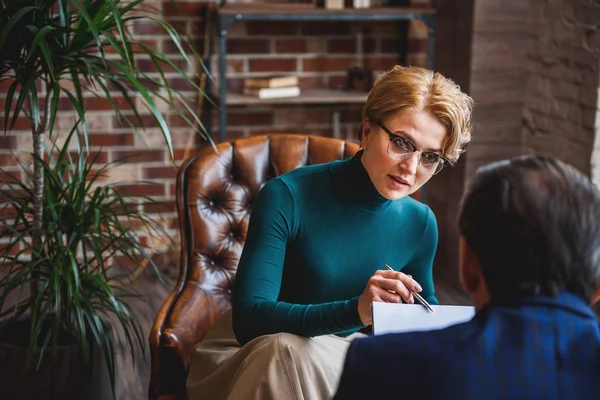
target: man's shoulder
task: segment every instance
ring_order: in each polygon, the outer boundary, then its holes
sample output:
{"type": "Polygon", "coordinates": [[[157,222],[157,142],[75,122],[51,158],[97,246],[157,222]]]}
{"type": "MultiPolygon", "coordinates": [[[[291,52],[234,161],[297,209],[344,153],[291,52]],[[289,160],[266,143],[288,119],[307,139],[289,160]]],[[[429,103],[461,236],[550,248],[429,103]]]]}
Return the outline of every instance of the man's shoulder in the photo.
{"type": "Polygon", "coordinates": [[[461,362],[468,362],[461,350],[473,342],[467,338],[474,329],[470,321],[440,330],[379,335],[356,339],[352,343],[347,354],[343,378],[340,385],[340,399],[360,398],[377,393],[379,397],[391,396],[395,397],[399,387],[403,387],[402,393],[409,398],[416,398],[428,393],[432,395],[427,397],[432,398],[433,394],[439,394],[438,388],[422,386],[433,376],[446,376],[451,374],[461,362]],[[352,391],[359,391],[357,398],[352,391]],[[360,384],[353,383],[360,379],[360,384]]]}

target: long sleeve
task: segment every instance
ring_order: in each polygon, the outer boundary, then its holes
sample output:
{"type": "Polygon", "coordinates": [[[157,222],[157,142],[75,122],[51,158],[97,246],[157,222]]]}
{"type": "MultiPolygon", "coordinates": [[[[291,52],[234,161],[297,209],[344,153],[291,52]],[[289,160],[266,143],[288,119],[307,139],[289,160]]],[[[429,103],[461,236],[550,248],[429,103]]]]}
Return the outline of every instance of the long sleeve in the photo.
{"type": "Polygon", "coordinates": [[[429,207],[427,207],[428,212],[425,227],[419,243],[416,247],[415,253],[411,260],[402,271],[407,274],[410,274],[421,286],[423,290],[420,294],[425,300],[431,304],[440,304],[434,294],[433,277],[433,263],[438,243],[438,233],[437,222],[435,216],[429,207]]]}
{"type": "Polygon", "coordinates": [[[245,245],[240,260],[236,277],[233,304],[233,325],[236,338],[242,344],[262,335],[280,332],[287,332],[305,336],[311,336],[348,331],[362,327],[358,313],[358,297],[349,300],[307,305],[294,304],[278,301],[282,280],[287,244],[297,235],[298,225],[296,221],[294,199],[288,187],[279,179],[272,179],[263,188],[254,203],[245,245]]]}

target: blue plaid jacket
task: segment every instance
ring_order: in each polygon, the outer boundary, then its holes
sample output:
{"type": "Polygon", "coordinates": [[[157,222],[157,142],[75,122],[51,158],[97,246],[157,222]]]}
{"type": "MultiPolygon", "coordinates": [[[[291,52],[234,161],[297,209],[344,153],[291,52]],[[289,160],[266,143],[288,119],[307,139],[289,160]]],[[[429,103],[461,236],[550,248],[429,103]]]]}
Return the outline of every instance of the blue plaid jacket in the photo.
{"type": "Polygon", "coordinates": [[[382,335],[354,340],[348,351],[343,372],[335,399],[486,399],[600,399],[600,330],[599,321],[584,300],[571,294],[562,293],[552,298],[542,297],[529,299],[494,301],[468,322],[437,331],[382,335]]]}

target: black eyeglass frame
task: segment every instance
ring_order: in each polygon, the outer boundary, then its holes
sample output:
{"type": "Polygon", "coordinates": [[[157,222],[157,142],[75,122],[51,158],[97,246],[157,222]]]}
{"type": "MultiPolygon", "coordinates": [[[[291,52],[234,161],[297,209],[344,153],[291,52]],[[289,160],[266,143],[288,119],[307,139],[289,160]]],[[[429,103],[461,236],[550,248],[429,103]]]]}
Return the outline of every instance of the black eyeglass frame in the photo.
{"type": "MultiPolygon", "coordinates": [[[[455,165],[443,156],[436,153],[429,152],[425,152],[419,149],[412,141],[407,138],[398,135],[393,133],[379,120],[375,121],[375,122],[379,127],[383,129],[385,133],[389,136],[390,140],[390,144],[396,139],[400,139],[404,140],[409,143],[412,147],[412,152],[408,153],[406,159],[409,159],[414,153],[418,151],[422,153],[421,158],[422,160],[422,154],[433,154],[440,158],[440,164],[438,164],[442,166],[433,173],[428,175],[435,175],[441,171],[445,166],[452,167],[455,165]]],[[[389,154],[389,143],[387,153],[392,158],[389,154]]],[[[421,162],[419,160],[419,165],[421,162]]]]}

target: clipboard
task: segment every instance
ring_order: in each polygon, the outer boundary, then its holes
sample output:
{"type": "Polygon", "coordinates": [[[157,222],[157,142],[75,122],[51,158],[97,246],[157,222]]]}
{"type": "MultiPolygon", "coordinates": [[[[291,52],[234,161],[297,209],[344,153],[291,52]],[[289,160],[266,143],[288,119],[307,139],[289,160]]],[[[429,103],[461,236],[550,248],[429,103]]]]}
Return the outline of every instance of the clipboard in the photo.
{"type": "Polygon", "coordinates": [[[434,309],[434,313],[428,310],[420,304],[389,303],[383,302],[372,302],[373,331],[374,335],[378,335],[390,333],[400,333],[418,331],[426,331],[442,329],[452,325],[469,321],[475,314],[475,308],[471,306],[437,305],[430,305],[434,309]]]}

